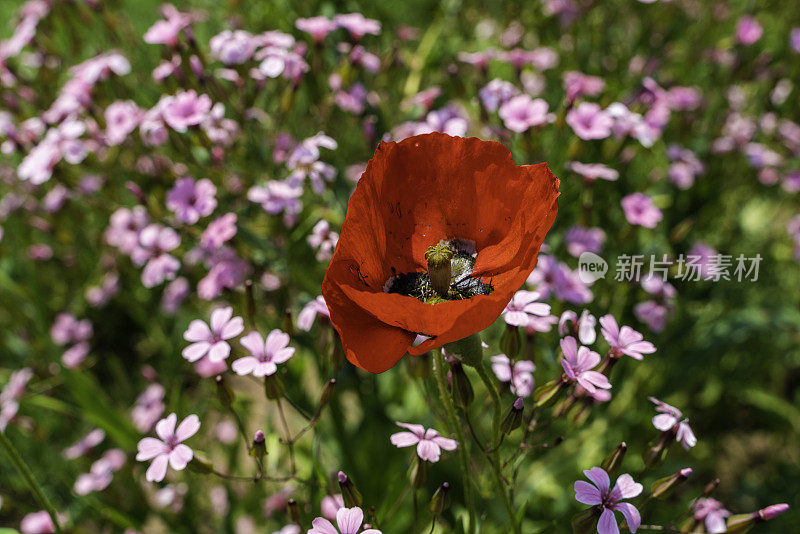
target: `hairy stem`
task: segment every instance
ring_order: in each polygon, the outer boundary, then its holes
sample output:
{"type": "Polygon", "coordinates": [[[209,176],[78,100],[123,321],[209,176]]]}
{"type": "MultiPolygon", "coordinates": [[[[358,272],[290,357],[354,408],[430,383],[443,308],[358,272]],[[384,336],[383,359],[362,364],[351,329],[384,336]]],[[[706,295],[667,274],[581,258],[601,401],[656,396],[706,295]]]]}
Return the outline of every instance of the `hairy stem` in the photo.
{"type": "Polygon", "coordinates": [[[434,351],[435,359],[435,374],[440,396],[440,400],[447,412],[449,423],[455,433],[459,443],[458,452],[462,466],[462,476],[465,498],[465,504],[467,508],[469,516],[469,522],[468,533],[474,534],[476,529],[476,517],[473,492],[470,479],[470,472],[465,440],[463,431],[458,421],[452,399],[447,390],[444,359],[440,351],[434,351]]]}

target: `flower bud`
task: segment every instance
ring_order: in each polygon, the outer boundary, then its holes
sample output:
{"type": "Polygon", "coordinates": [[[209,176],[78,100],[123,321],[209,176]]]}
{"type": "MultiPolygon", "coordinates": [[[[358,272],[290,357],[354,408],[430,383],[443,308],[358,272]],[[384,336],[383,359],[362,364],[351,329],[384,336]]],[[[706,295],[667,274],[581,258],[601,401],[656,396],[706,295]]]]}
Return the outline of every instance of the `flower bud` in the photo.
{"type": "Polygon", "coordinates": [[[601,468],[611,475],[619,468],[623,460],[627,450],[627,446],[625,442],[622,442],[605,458],[601,464],[601,468]]]}
{"type": "Polygon", "coordinates": [[[256,430],[252,443],[251,451],[251,455],[256,458],[260,460],[267,454],[265,442],[265,436],[262,430],[256,430]]]}
{"type": "Polygon", "coordinates": [[[592,507],[575,515],[572,520],[573,534],[587,534],[594,531],[595,524],[598,517],[597,507],[592,507]]]}
{"type": "Polygon", "coordinates": [[[283,396],[284,392],[284,386],[282,381],[276,373],[271,375],[265,376],[265,394],[268,399],[275,400],[279,399],[283,396]]]}
{"type": "Polygon", "coordinates": [[[206,474],[214,472],[213,464],[204,456],[195,451],[191,460],[188,465],[191,470],[202,474],[206,474]]]}
{"type": "Polygon", "coordinates": [[[675,434],[671,429],[666,431],[662,432],[661,436],[657,442],[653,444],[645,455],[644,460],[645,466],[648,468],[655,466],[663,460],[667,453],[669,447],[675,438],[675,434]]]}
{"type": "Polygon", "coordinates": [[[500,339],[500,345],[501,351],[513,361],[519,355],[521,348],[521,335],[518,327],[506,324],[504,331],[500,339]]]}
{"type": "Polygon", "coordinates": [[[300,524],[300,508],[297,502],[294,498],[290,498],[287,502],[288,515],[291,522],[295,524],[300,524]]]}
{"type": "Polygon", "coordinates": [[[759,511],[758,514],[762,521],[767,521],[773,519],[787,511],[789,509],[789,505],[785,503],[771,505],[759,511]]]}
{"type": "Polygon", "coordinates": [[[469,379],[465,372],[461,363],[457,362],[453,362],[451,365],[452,381],[452,395],[456,405],[466,408],[471,403],[474,398],[474,393],[469,379]]]}
{"type": "Polygon", "coordinates": [[[564,388],[566,383],[560,380],[553,380],[537,388],[534,392],[534,399],[537,407],[545,406],[553,403],[556,399],[559,392],[564,388]]]}
{"type": "Polygon", "coordinates": [[[475,367],[482,365],[482,361],[483,349],[481,343],[480,335],[476,333],[457,341],[446,344],[443,348],[452,355],[457,355],[463,364],[468,366],[475,367]]]}
{"type": "Polygon", "coordinates": [[[410,476],[414,489],[419,489],[425,486],[428,478],[428,463],[417,456],[411,471],[410,476]]]}
{"type": "Polygon", "coordinates": [[[452,250],[445,244],[439,243],[428,248],[425,254],[425,258],[428,265],[428,273],[432,289],[441,297],[446,297],[449,291],[452,276],[451,261],[453,254],[452,250]]]}
{"type": "Polygon", "coordinates": [[[431,375],[432,366],[431,365],[432,360],[430,352],[427,352],[417,357],[409,359],[412,375],[417,378],[428,379],[431,375]]]}
{"type": "Polygon", "coordinates": [[[432,497],[430,504],[430,509],[434,516],[438,516],[449,507],[450,501],[449,493],[450,487],[449,482],[443,482],[437,489],[432,497]]]}
{"type": "Polygon", "coordinates": [[[336,379],[332,378],[325,385],[321,394],[319,404],[318,411],[321,411],[330,401],[336,386],[336,379]]]}
{"type": "Polygon", "coordinates": [[[504,434],[508,434],[517,428],[520,427],[523,419],[523,415],[524,405],[522,397],[516,399],[504,418],[501,423],[501,432],[504,434]]]}
{"type": "Polygon", "coordinates": [[[224,407],[229,408],[232,404],[234,399],[234,395],[233,393],[224,381],[222,375],[218,375],[214,378],[217,388],[217,396],[220,402],[224,407]]]}
{"type": "Polygon", "coordinates": [[[681,483],[687,479],[692,472],[692,468],[684,468],[669,476],[661,478],[654,482],[651,488],[652,497],[661,499],[665,499],[670,496],[674,489],[681,483]]]}
{"type": "Polygon", "coordinates": [[[717,478],[708,483],[704,488],[703,492],[703,496],[708,496],[715,491],[719,484],[720,484],[720,480],[717,478]]]}
{"type": "Polygon", "coordinates": [[[344,502],[346,507],[350,508],[355,507],[360,507],[362,502],[362,496],[354,485],[343,471],[339,471],[338,476],[338,481],[344,502]]]}
{"type": "Polygon", "coordinates": [[[291,336],[294,335],[294,325],[292,315],[292,310],[288,308],[284,312],[284,316],[283,318],[281,330],[291,336]]]}

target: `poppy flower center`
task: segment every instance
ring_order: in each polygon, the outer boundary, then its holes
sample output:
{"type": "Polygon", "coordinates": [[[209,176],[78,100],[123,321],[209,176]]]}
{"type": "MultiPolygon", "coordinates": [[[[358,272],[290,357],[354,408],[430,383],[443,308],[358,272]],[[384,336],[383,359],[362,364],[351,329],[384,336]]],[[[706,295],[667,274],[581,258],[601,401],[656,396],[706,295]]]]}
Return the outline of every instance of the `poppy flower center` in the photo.
{"type": "Polygon", "coordinates": [[[491,284],[472,276],[473,269],[477,256],[473,242],[459,239],[453,239],[441,242],[428,248],[425,256],[428,266],[428,272],[397,273],[388,280],[385,286],[385,292],[410,296],[429,304],[435,304],[448,301],[468,299],[475,296],[491,294],[494,290],[491,284]]]}

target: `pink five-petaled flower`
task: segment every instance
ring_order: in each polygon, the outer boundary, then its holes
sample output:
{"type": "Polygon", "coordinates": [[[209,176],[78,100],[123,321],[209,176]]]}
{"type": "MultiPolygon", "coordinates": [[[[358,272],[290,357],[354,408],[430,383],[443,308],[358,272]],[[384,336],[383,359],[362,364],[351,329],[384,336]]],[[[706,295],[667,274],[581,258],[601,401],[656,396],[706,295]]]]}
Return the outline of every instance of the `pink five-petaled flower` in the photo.
{"type": "Polygon", "coordinates": [[[282,363],[291,358],[294,353],[295,349],[287,346],[290,340],[289,335],[277,329],[270,331],[265,341],[259,333],[254,331],[249,333],[240,340],[241,344],[250,351],[251,356],[246,356],[235,361],[231,366],[233,371],[239,375],[251,374],[256,377],[262,377],[274,374],[277,370],[277,364],[282,363]]]}
{"type": "Polygon", "coordinates": [[[599,364],[601,359],[599,354],[583,346],[579,347],[575,338],[569,336],[562,339],[560,343],[564,356],[561,361],[562,366],[568,378],[572,381],[576,382],[591,394],[595,393],[597,388],[604,389],[610,389],[611,385],[606,376],[599,372],[591,370],[599,364]]]}
{"type": "Polygon", "coordinates": [[[598,534],[619,534],[619,529],[613,511],[620,511],[624,516],[631,532],[635,534],[641,523],[641,517],[639,512],[632,504],[620,501],[638,496],[642,492],[643,488],[641,484],[635,482],[629,474],[620,475],[613,489],[610,488],[610,480],[606,471],[599,467],[595,467],[589,470],[585,470],[584,474],[593,484],[581,480],[574,482],[575,499],[581,503],[594,506],[598,505],[602,507],[602,512],[597,525],[598,534]]]}
{"type": "Polygon", "coordinates": [[[655,346],[651,343],[643,340],[642,334],[627,326],[619,327],[615,319],[612,315],[608,314],[600,318],[601,330],[603,336],[611,347],[611,350],[614,356],[619,357],[626,355],[638,360],[643,360],[643,354],[650,354],[656,351],[655,346]]]}
{"type": "Polygon", "coordinates": [[[159,482],[163,480],[166,474],[168,463],[174,470],[183,470],[193,458],[193,450],[182,442],[196,434],[200,427],[200,422],[198,416],[193,414],[188,416],[176,428],[177,416],[174,412],[156,424],[156,433],[160,439],[145,437],[138,444],[137,461],[146,461],[153,460],[146,472],[146,479],[151,482],[159,482]]]}
{"type": "Polygon", "coordinates": [[[656,207],[651,198],[647,195],[638,192],[627,195],[622,199],[621,204],[626,218],[629,223],[633,225],[639,225],[648,228],[654,228],[662,220],[663,215],[660,209],[656,207]]]}
{"type": "MultiPolygon", "coordinates": [[[[315,518],[312,522],[312,529],[308,530],[308,534],[359,534],[359,530],[363,522],[364,515],[362,510],[356,506],[352,508],[340,508],[336,514],[336,521],[338,526],[338,530],[331,522],[324,518],[320,517],[315,518]]],[[[374,529],[369,529],[361,532],[360,534],[382,534],[381,531],[374,529]]]]}
{"type": "Polygon", "coordinates": [[[550,313],[550,305],[544,303],[536,302],[540,297],[540,293],[536,291],[519,290],[514,295],[503,312],[504,319],[507,324],[513,326],[528,326],[532,319],[531,315],[541,317],[547,317],[550,313]]]}
{"type": "Polygon", "coordinates": [[[611,129],[614,123],[612,117],[597,104],[588,102],[582,102],[567,113],[566,122],[573,130],[578,137],[585,140],[598,139],[603,139],[611,135],[611,129]]]}
{"type": "Polygon", "coordinates": [[[214,184],[207,178],[196,181],[190,177],[178,179],[167,195],[166,207],[176,214],[176,218],[181,222],[194,225],[201,217],[209,216],[217,206],[217,201],[215,197],[217,190],[214,184]]]}
{"type": "Polygon", "coordinates": [[[659,415],[654,416],[652,421],[655,428],[662,431],[667,431],[675,429],[675,437],[682,445],[687,450],[697,444],[697,439],[688,423],[688,419],[682,419],[682,411],[653,397],[649,397],[649,400],[655,404],[659,415]]]}
{"type": "Polygon", "coordinates": [[[425,429],[422,425],[397,422],[397,425],[408,430],[403,432],[395,433],[390,436],[390,440],[392,444],[399,448],[412,446],[416,445],[419,458],[433,463],[439,460],[442,449],[449,451],[455,450],[458,445],[457,441],[440,436],[436,430],[430,429],[425,429]]]}
{"type": "Polygon", "coordinates": [[[244,329],[243,319],[239,317],[232,317],[232,307],[225,307],[214,310],[210,317],[210,326],[200,320],[193,320],[184,334],[184,339],[193,343],[182,350],[182,356],[190,362],[195,362],[207,355],[210,361],[219,362],[226,359],[230,353],[230,345],[226,341],[241,334],[244,329]]]}

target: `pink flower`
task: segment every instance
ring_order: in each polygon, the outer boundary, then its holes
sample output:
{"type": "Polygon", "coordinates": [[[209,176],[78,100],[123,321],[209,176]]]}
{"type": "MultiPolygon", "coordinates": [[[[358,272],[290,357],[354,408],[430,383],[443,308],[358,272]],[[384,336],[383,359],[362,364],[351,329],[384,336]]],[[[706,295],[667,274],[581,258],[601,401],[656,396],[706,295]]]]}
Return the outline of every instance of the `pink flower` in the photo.
{"type": "Polygon", "coordinates": [[[28,383],[34,375],[30,368],[23,368],[12,373],[6,385],[0,393],[0,432],[4,431],[9,423],[14,419],[19,409],[19,400],[22,396],[28,383]]]}
{"type": "Polygon", "coordinates": [[[251,374],[256,377],[262,377],[271,375],[277,372],[277,364],[283,363],[289,360],[295,352],[294,348],[288,346],[290,339],[289,335],[275,328],[268,335],[265,341],[258,332],[253,331],[241,338],[240,342],[246,349],[250,351],[251,355],[238,359],[232,363],[231,367],[234,372],[240,375],[246,375],[251,374]]]}
{"type": "Polygon", "coordinates": [[[507,305],[503,313],[504,320],[508,325],[526,327],[531,321],[531,316],[545,317],[550,315],[550,305],[542,303],[536,301],[540,298],[541,294],[536,291],[518,290],[507,305]]]}
{"type": "Polygon", "coordinates": [[[491,357],[492,365],[492,369],[500,382],[509,382],[511,391],[515,396],[524,397],[528,396],[533,392],[534,382],[533,371],[535,370],[535,366],[533,362],[528,360],[523,360],[512,362],[504,353],[491,357]]]}
{"type": "Polygon", "coordinates": [[[364,35],[368,34],[379,35],[381,30],[381,25],[379,21],[365,18],[361,13],[351,13],[349,14],[343,14],[335,15],[334,20],[339,26],[347,30],[355,40],[360,40],[364,35]]]}
{"type": "Polygon", "coordinates": [[[238,65],[244,63],[250,59],[255,51],[256,47],[256,43],[253,35],[243,30],[225,30],[210,39],[209,44],[211,55],[226,65],[238,65]]]}
{"type": "Polygon", "coordinates": [[[596,96],[602,92],[605,87],[605,83],[602,78],[591,76],[575,71],[570,71],[565,73],[563,77],[567,100],[571,102],[582,96],[596,96]]]}
{"type": "Polygon", "coordinates": [[[107,107],[104,114],[106,123],[106,141],[109,146],[113,146],[121,144],[126,138],[138,125],[142,115],[142,111],[138,107],[132,100],[114,102],[107,107]]]}
{"type": "Polygon", "coordinates": [[[138,452],[136,456],[137,461],[153,461],[146,472],[146,480],[153,482],[161,482],[166,475],[168,463],[176,471],[183,470],[193,458],[193,452],[191,448],[182,443],[197,433],[200,427],[200,422],[198,416],[193,414],[186,417],[176,428],[177,418],[176,413],[172,413],[156,424],[156,433],[160,439],[145,437],[138,444],[138,452]]]}
{"type": "Polygon", "coordinates": [[[67,459],[75,459],[85,455],[93,448],[102,442],[105,438],[105,432],[100,429],[94,429],[87,434],[76,443],[66,448],[62,453],[63,457],[67,459]]]}
{"type": "Polygon", "coordinates": [[[303,331],[308,331],[310,330],[317,315],[320,315],[324,317],[329,317],[329,311],[323,297],[318,295],[315,299],[306,304],[297,316],[297,328],[303,331]]]}
{"type": "Polygon", "coordinates": [[[84,319],[79,321],[71,314],[65,312],[58,315],[55,322],[51,328],[50,334],[54,342],[60,345],[64,345],[84,341],[90,338],[94,332],[90,320],[84,319]]]}
{"type": "Polygon", "coordinates": [[[203,232],[200,239],[200,246],[205,249],[211,251],[219,249],[225,243],[234,237],[237,232],[237,215],[234,213],[227,213],[211,222],[203,232]]]}
{"type": "Polygon", "coordinates": [[[176,131],[181,132],[186,131],[188,127],[199,125],[207,118],[212,107],[212,102],[209,96],[204,94],[199,95],[193,90],[188,90],[166,98],[161,109],[161,115],[165,123],[176,131]]]}
{"type": "Polygon", "coordinates": [[[165,389],[159,384],[155,383],[150,385],[136,398],[136,403],[131,413],[131,418],[136,428],[141,432],[148,432],[153,426],[162,416],[165,408],[163,401],[165,393],[165,389]]]}
{"type": "Polygon", "coordinates": [[[641,484],[635,482],[629,474],[623,474],[617,480],[612,490],[610,486],[610,480],[607,472],[598,466],[584,472],[584,474],[593,484],[581,480],[574,483],[575,498],[578,502],[592,506],[599,506],[603,509],[597,525],[598,534],[618,534],[619,530],[614,513],[616,511],[621,512],[625,518],[629,529],[632,533],[636,532],[641,524],[641,517],[639,511],[630,503],[620,502],[624,499],[630,499],[640,495],[643,489],[641,484]]]}
{"type": "Polygon", "coordinates": [[[790,46],[796,53],[800,54],[800,28],[793,28],[790,33],[790,46]]]}
{"type": "Polygon", "coordinates": [[[217,206],[217,201],[215,197],[217,190],[213,183],[207,178],[196,181],[190,177],[177,180],[167,196],[167,207],[176,214],[177,220],[189,224],[194,224],[202,217],[210,215],[217,206]]]}
{"type": "Polygon", "coordinates": [[[710,534],[720,534],[727,531],[726,522],[726,518],[732,515],[729,511],[725,509],[720,501],[710,498],[699,498],[692,506],[694,512],[693,516],[695,520],[704,522],[705,530],[710,534]]]}
{"type": "Polygon", "coordinates": [[[599,253],[602,249],[606,238],[605,232],[599,228],[588,228],[580,226],[574,226],[567,231],[564,237],[568,253],[574,257],[579,257],[585,252],[599,253]]]}
{"type": "Polygon", "coordinates": [[[627,220],[630,224],[642,226],[648,228],[654,228],[663,217],[661,210],[655,206],[651,198],[645,194],[636,192],[628,195],[622,199],[621,204],[627,220]]]}
{"type": "Polygon", "coordinates": [[[147,31],[144,35],[144,41],[150,44],[161,44],[171,46],[177,45],[179,35],[182,30],[190,25],[195,17],[191,14],[179,12],[175,7],[170,4],[166,4],[162,6],[162,14],[167,18],[155,22],[147,31]]]}
{"type": "Polygon", "coordinates": [[[338,510],[345,507],[343,498],[341,494],[336,494],[331,496],[326,496],[322,499],[320,507],[323,516],[330,520],[335,520],[338,510]]]}
{"type": "Polygon", "coordinates": [[[744,45],[751,45],[758,41],[763,36],[763,28],[755,18],[750,16],[744,16],[739,19],[736,28],[736,38],[738,42],[744,45]]]}
{"type": "Polygon", "coordinates": [[[567,113],[566,122],[573,130],[578,137],[585,140],[598,139],[603,139],[611,135],[611,131],[614,121],[609,114],[602,110],[598,104],[587,102],[581,102],[578,106],[572,109],[567,113]]]}
{"type": "Polygon", "coordinates": [[[600,355],[584,346],[579,347],[575,338],[569,336],[564,338],[560,342],[561,348],[563,352],[563,357],[561,363],[566,375],[571,381],[575,381],[588,392],[591,394],[595,392],[597,388],[602,389],[610,389],[611,385],[606,376],[596,371],[591,370],[599,364],[601,359],[600,355]]]}
{"type": "Polygon", "coordinates": [[[598,163],[590,164],[572,161],[567,164],[568,169],[582,176],[587,182],[592,182],[598,179],[602,179],[610,181],[616,181],[619,176],[619,172],[603,164],[598,163]]]}
{"type": "Polygon", "coordinates": [[[479,91],[479,97],[485,109],[490,112],[496,111],[499,107],[507,102],[514,97],[519,94],[519,89],[510,82],[496,78],[491,81],[479,91]]]}
{"type": "Polygon", "coordinates": [[[619,327],[617,322],[612,315],[608,314],[600,318],[601,332],[603,336],[611,347],[611,350],[618,358],[624,354],[638,360],[643,360],[643,354],[650,354],[656,351],[655,346],[651,343],[643,340],[642,334],[627,326],[619,327]]]}
{"type": "Polygon", "coordinates": [[[23,534],[47,534],[55,532],[55,527],[47,511],[42,510],[38,512],[28,514],[24,516],[20,524],[20,532],[23,534]]]}
{"type": "Polygon", "coordinates": [[[697,440],[691,428],[688,423],[688,419],[682,419],[682,411],[653,397],[648,399],[656,405],[656,410],[660,414],[655,416],[652,421],[655,428],[661,431],[666,431],[673,430],[676,434],[676,438],[686,450],[696,445],[697,440]]]}
{"type": "Polygon", "coordinates": [[[244,329],[243,319],[239,317],[232,317],[232,307],[225,307],[214,310],[210,317],[210,328],[205,322],[196,319],[192,321],[184,334],[184,339],[193,343],[183,349],[182,354],[184,358],[191,362],[195,362],[208,355],[210,361],[217,362],[227,359],[230,353],[230,346],[227,341],[241,334],[244,329]]]}
{"type": "Polygon", "coordinates": [[[78,495],[86,495],[92,492],[101,491],[110,485],[113,477],[113,473],[122,468],[126,461],[125,453],[120,449],[111,449],[105,452],[103,456],[92,464],[89,473],[82,474],[77,479],[73,488],[78,495]]]}
{"type": "Polygon", "coordinates": [[[330,226],[328,222],[324,220],[320,220],[314,227],[310,236],[308,236],[307,241],[311,247],[317,249],[316,258],[319,261],[326,261],[330,259],[339,238],[339,234],[330,230],[330,226]]]}
{"type": "Polygon", "coordinates": [[[132,252],[132,260],[138,265],[146,263],[141,276],[143,285],[148,288],[153,287],[163,282],[174,278],[180,266],[180,261],[169,253],[180,245],[180,236],[171,228],[155,224],[151,224],[142,230],[139,236],[139,248],[132,252]]]}
{"type": "Polygon", "coordinates": [[[584,310],[579,318],[575,311],[567,310],[561,316],[558,323],[558,328],[559,334],[563,336],[570,332],[577,330],[577,336],[580,342],[585,345],[590,345],[594,343],[596,339],[596,319],[588,310],[584,310]],[[573,326],[570,330],[568,322],[572,322],[573,326]]]}
{"type": "Polygon", "coordinates": [[[271,214],[277,214],[283,212],[292,217],[300,211],[302,204],[300,200],[303,190],[299,186],[285,182],[275,180],[266,182],[265,186],[252,186],[248,192],[247,197],[252,202],[260,203],[265,212],[271,214]]]}
{"type": "Polygon", "coordinates": [[[417,445],[417,454],[420,459],[431,462],[437,462],[440,457],[442,449],[449,451],[455,450],[459,444],[454,440],[440,436],[436,430],[430,429],[425,429],[422,425],[397,422],[397,425],[408,430],[390,435],[390,440],[392,444],[399,448],[417,445]]]}
{"type": "Polygon", "coordinates": [[[323,16],[316,16],[316,17],[296,19],[295,24],[296,28],[301,31],[307,33],[318,43],[322,42],[329,33],[335,30],[339,26],[336,22],[323,16]]]}
{"type": "Polygon", "coordinates": [[[341,508],[337,511],[336,518],[338,529],[328,520],[321,517],[315,518],[312,522],[312,527],[307,534],[360,534],[382,534],[380,530],[372,529],[360,531],[363,521],[363,511],[357,507],[352,508],[341,508]]]}
{"type": "Polygon", "coordinates": [[[506,128],[515,132],[523,132],[534,126],[538,126],[550,122],[554,121],[554,116],[548,113],[548,104],[542,98],[532,99],[529,95],[523,94],[512,98],[506,102],[500,107],[499,114],[500,118],[504,121],[506,128]]]}

